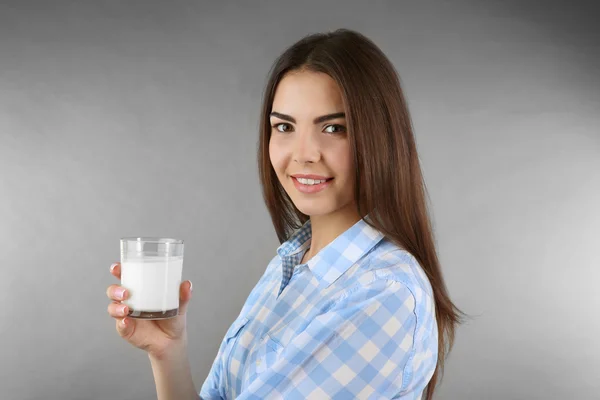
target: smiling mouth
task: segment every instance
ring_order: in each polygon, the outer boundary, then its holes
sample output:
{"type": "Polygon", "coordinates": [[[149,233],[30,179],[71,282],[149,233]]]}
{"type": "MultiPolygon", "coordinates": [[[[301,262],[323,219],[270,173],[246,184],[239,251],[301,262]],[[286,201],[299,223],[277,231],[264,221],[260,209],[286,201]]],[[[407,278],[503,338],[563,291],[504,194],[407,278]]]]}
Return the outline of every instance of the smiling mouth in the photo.
{"type": "Polygon", "coordinates": [[[297,182],[301,184],[310,186],[313,185],[317,185],[331,181],[333,178],[316,179],[308,178],[304,178],[296,177],[292,176],[292,179],[297,182]]]}
{"type": "Polygon", "coordinates": [[[293,183],[296,189],[300,192],[306,194],[311,194],[318,193],[322,191],[327,189],[331,185],[331,181],[335,178],[328,178],[321,180],[308,179],[292,177],[293,183]]]}

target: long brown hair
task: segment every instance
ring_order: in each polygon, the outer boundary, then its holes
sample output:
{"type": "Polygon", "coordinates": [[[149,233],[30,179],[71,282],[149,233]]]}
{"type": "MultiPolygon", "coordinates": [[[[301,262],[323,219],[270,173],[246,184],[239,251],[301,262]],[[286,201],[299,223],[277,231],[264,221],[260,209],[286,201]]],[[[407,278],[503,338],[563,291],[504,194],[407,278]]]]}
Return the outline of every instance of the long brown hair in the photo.
{"type": "Polygon", "coordinates": [[[337,82],[342,93],[351,148],[356,170],[354,195],[360,216],[370,225],[384,234],[386,238],[408,251],[418,260],[428,277],[433,288],[438,334],[438,360],[435,372],[426,390],[426,400],[432,399],[438,378],[443,374],[444,361],[453,346],[456,325],[462,322],[462,313],[450,300],[444,281],[437,255],[426,202],[426,190],[416,149],[411,120],[398,75],[392,63],[372,41],[360,33],[345,28],[331,32],[314,34],[304,37],[286,50],[273,64],[265,89],[260,121],[260,135],[258,149],[258,164],[263,196],[279,240],[282,243],[309,218],[297,209],[279,182],[269,159],[270,114],[276,87],[286,73],[296,70],[304,70],[326,73],[337,82]]]}

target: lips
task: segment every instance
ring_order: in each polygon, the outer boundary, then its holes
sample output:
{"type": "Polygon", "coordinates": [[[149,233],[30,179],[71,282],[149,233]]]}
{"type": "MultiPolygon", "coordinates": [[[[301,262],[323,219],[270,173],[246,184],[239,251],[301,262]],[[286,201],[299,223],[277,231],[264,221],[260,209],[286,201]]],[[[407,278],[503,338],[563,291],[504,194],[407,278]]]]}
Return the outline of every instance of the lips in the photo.
{"type": "Polygon", "coordinates": [[[297,179],[300,178],[318,180],[329,180],[333,179],[333,178],[321,175],[309,174],[294,174],[290,176],[297,179]]]}
{"type": "MultiPolygon", "coordinates": [[[[298,179],[292,176],[293,183],[297,190],[303,193],[308,194],[316,193],[321,191],[325,189],[331,185],[333,178],[321,178],[326,181],[318,184],[306,185],[298,181],[298,179]]],[[[305,178],[308,179],[316,179],[314,178],[305,178]]],[[[322,179],[316,178],[320,180],[322,179]]]]}

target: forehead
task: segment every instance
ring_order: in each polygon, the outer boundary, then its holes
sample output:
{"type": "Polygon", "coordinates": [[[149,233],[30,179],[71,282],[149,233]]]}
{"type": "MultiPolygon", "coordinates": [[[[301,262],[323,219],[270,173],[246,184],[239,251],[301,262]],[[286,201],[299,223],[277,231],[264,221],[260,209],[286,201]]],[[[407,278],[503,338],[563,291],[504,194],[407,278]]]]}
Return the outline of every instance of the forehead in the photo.
{"type": "Polygon", "coordinates": [[[330,76],[324,73],[308,71],[293,71],[285,75],[280,81],[275,92],[272,110],[301,118],[303,116],[311,117],[324,114],[344,111],[343,106],[343,99],[338,85],[330,76]]]}

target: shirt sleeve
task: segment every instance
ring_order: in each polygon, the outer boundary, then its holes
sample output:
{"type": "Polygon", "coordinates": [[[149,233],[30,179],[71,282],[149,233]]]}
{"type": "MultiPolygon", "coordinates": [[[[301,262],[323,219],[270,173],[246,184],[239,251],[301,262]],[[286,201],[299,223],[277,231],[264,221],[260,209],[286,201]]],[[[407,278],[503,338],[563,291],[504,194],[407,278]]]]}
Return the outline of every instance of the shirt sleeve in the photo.
{"type": "Polygon", "coordinates": [[[226,347],[228,336],[240,327],[235,324],[244,321],[239,318],[246,314],[249,309],[254,305],[264,290],[264,286],[268,280],[268,276],[272,271],[275,260],[274,257],[269,264],[261,277],[252,289],[237,318],[229,327],[221,343],[208,375],[203,384],[199,393],[202,400],[225,400],[225,395],[222,383],[223,365],[223,354],[226,347]]]}
{"type": "Polygon", "coordinates": [[[428,377],[411,376],[414,371],[408,366],[415,357],[423,364],[418,370],[421,374],[432,375],[435,365],[435,358],[430,354],[416,354],[415,340],[417,325],[415,297],[405,284],[394,280],[379,279],[365,285],[361,285],[345,295],[328,311],[318,316],[309,323],[307,328],[282,349],[279,357],[272,367],[260,374],[239,396],[237,400],[274,399],[376,399],[386,398],[413,399],[419,398],[422,388],[409,384],[411,380],[428,381],[428,377]]]}
{"type": "Polygon", "coordinates": [[[219,348],[217,355],[214,360],[209,373],[201,388],[201,390],[199,393],[201,400],[224,400],[221,394],[220,386],[222,369],[222,356],[225,345],[225,341],[222,341],[219,348]]]}

